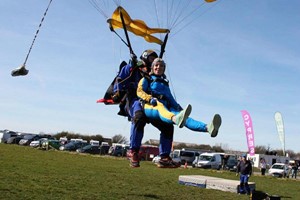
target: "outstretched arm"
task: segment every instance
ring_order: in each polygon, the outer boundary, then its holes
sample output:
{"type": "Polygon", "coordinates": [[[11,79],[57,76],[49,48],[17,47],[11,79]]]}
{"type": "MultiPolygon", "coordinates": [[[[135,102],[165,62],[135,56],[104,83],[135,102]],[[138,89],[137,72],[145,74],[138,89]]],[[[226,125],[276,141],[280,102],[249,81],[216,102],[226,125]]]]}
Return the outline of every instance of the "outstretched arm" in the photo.
{"type": "Polygon", "coordinates": [[[145,78],[143,78],[139,81],[137,91],[137,96],[141,99],[148,103],[149,103],[152,97],[152,95],[147,93],[146,91],[148,90],[149,83],[147,79],[145,78]]]}

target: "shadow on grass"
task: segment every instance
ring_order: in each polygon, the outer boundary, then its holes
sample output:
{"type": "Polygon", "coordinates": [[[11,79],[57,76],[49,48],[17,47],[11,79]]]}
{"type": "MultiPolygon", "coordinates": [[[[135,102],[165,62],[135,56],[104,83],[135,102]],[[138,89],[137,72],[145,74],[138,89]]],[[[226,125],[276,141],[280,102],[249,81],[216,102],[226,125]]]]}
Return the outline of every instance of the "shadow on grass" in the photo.
{"type": "Polygon", "coordinates": [[[142,195],[142,196],[153,199],[160,199],[157,195],[151,194],[144,194],[146,195],[142,195]]]}
{"type": "Polygon", "coordinates": [[[278,200],[282,198],[292,198],[290,197],[284,196],[274,195],[270,195],[267,193],[260,191],[254,191],[252,194],[252,200],[278,200]]]}

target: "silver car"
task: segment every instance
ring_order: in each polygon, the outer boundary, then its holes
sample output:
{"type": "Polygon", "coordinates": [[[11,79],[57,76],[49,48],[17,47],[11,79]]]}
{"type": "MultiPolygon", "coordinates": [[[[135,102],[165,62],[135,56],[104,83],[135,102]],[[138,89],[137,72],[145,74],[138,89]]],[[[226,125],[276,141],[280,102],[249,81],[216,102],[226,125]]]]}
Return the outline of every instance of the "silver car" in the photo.
{"type": "Polygon", "coordinates": [[[286,177],[288,173],[288,166],[286,164],[282,163],[275,163],[275,165],[274,163],[268,171],[268,174],[272,176],[279,177],[286,177]]]}

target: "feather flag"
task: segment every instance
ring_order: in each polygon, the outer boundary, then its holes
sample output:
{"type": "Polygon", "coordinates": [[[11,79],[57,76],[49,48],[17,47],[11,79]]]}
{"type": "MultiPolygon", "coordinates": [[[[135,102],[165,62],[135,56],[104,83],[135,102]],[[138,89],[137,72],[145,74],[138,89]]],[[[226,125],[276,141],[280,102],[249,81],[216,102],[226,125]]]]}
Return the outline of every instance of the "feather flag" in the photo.
{"type": "Polygon", "coordinates": [[[244,122],[245,127],[246,131],[246,135],[248,148],[248,153],[249,151],[250,156],[254,156],[255,152],[254,135],[253,127],[252,122],[252,120],[249,113],[245,110],[243,110],[241,111],[244,122]]]}
{"type": "Polygon", "coordinates": [[[282,116],[280,112],[275,112],[275,119],[277,130],[281,144],[282,145],[283,155],[285,155],[285,136],[284,127],[283,120],[282,116]]]}

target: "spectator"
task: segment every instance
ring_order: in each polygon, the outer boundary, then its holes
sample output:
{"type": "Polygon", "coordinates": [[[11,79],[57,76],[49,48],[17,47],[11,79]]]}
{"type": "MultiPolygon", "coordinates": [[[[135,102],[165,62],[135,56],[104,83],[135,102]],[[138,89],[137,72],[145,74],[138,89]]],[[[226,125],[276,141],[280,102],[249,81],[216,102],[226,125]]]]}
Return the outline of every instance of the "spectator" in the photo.
{"type": "Polygon", "coordinates": [[[298,167],[296,163],[293,163],[292,165],[291,172],[292,170],[291,174],[291,178],[295,177],[296,180],[297,176],[297,173],[298,167]]]}
{"type": "Polygon", "coordinates": [[[252,173],[252,165],[250,161],[246,159],[246,154],[242,154],[241,161],[240,160],[237,166],[237,171],[236,175],[237,177],[240,173],[240,182],[239,193],[242,194],[246,194],[250,195],[250,188],[248,182],[249,179],[252,173]]]}
{"type": "Polygon", "coordinates": [[[227,166],[228,158],[229,160],[229,155],[224,155],[223,159],[222,160],[222,169],[225,170],[227,166]]]}
{"type": "Polygon", "coordinates": [[[266,162],[264,158],[261,158],[260,161],[260,167],[261,175],[263,175],[264,177],[266,170],[266,162]]]}

